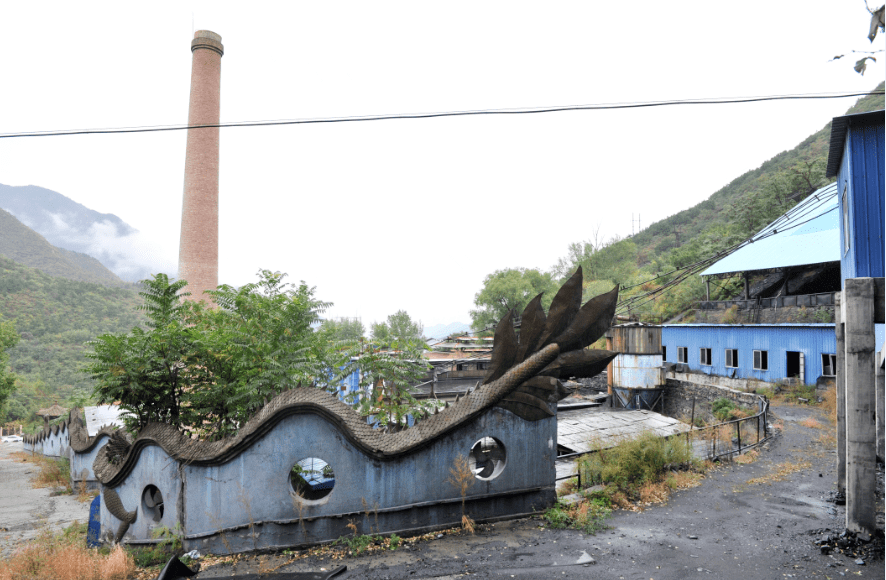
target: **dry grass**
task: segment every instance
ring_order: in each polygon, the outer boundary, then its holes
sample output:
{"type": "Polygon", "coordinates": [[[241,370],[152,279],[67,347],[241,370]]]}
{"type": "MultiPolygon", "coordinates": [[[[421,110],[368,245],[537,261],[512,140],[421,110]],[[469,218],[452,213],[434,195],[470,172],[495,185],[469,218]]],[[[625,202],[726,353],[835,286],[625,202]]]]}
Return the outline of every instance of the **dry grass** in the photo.
{"type": "Polygon", "coordinates": [[[819,407],[824,411],[825,416],[832,424],[836,425],[837,419],[837,399],[836,388],[831,389],[827,389],[822,397],[822,402],[819,407]]]}
{"type": "Polygon", "coordinates": [[[0,580],[125,580],[134,577],[136,567],[132,557],[118,545],[109,554],[105,555],[85,547],[78,525],[71,526],[75,531],[55,534],[47,530],[19,550],[5,562],[0,562],[0,580]]]}
{"type": "Polygon", "coordinates": [[[789,461],[775,465],[769,474],[757,478],[753,478],[745,482],[749,485],[765,484],[770,485],[775,482],[784,481],[792,474],[811,467],[811,462],[807,460],[801,460],[793,462],[789,461]]]}
{"type": "Polygon", "coordinates": [[[751,450],[734,458],[734,462],[741,464],[747,464],[752,463],[758,459],[759,455],[759,451],[755,449],[751,450]]]}
{"type": "Polygon", "coordinates": [[[798,423],[804,427],[816,429],[821,429],[825,427],[820,423],[813,417],[809,417],[798,423]]]}
{"type": "Polygon", "coordinates": [[[71,482],[69,468],[69,464],[67,459],[55,459],[35,454],[31,454],[23,452],[16,452],[9,455],[17,461],[33,464],[39,471],[37,475],[32,480],[32,486],[36,488],[51,487],[57,487],[71,489],[71,482]]]}

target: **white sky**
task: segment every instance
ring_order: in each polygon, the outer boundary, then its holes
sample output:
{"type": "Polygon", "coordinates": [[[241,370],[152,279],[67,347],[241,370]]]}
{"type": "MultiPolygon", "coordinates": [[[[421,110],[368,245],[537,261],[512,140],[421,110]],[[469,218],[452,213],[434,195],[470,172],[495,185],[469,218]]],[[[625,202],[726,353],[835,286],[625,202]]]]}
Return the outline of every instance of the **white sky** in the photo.
{"type": "MultiPolygon", "coordinates": [[[[223,36],[221,122],[720,97],[871,90],[884,78],[883,57],[862,77],[852,70],[856,55],[828,63],[833,55],[871,49],[866,37],[869,18],[862,1],[480,3],[447,2],[227,3],[217,2],[93,3],[4,2],[0,8],[0,132],[181,124],[187,121],[193,29],[209,29],[223,36]]],[[[641,214],[643,227],[703,200],[736,177],[804,139],[854,103],[853,99],[645,109],[254,128],[221,129],[220,281],[236,285],[254,280],[258,268],[277,269],[317,287],[318,297],[335,303],[328,316],[361,316],[366,326],[402,308],[427,325],[465,321],[484,277],[496,269],[521,266],[548,269],[598,223],[607,236],[631,234],[631,214],[641,214]]],[[[98,211],[115,213],[152,241],[150,259],[173,271],[177,261],[186,133],[180,132],[129,135],[0,139],[0,184],[45,186],[98,211]]]]}

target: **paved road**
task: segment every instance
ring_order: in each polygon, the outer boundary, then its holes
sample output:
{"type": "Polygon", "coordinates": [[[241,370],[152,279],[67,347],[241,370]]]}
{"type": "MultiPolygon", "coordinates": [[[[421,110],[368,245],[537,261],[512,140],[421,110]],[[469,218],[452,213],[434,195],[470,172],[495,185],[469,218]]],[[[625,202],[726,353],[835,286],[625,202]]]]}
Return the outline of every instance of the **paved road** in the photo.
{"type": "MultiPolygon", "coordinates": [[[[711,473],[700,487],[676,493],[667,504],[646,509],[643,513],[618,511],[609,521],[611,528],[592,537],[572,530],[549,530],[537,519],[516,520],[483,527],[476,535],[453,535],[422,543],[411,549],[333,561],[316,557],[289,562],[288,557],[267,555],[250,558],[235,565],[208,567],[197,578],[227,577],[277,568],[278,572],[316,571],[322,568],[331,569],[344,562],[350,569],[338,578],[396,579],[503,578],[609,578],[620,580],[707,578],[746,580],[762,578],[835,578],[843,576],[883,578],[883,560],[868,562],[863,567],[844,555],[824,556],[812,543],[821,528],[842,529],[844,512],[825,501],[836,483],[835,453],[817,441],[823,431],[800,422],[819,413],[810,408],[788,407],[775,410],[781,432],[757,462],[745,465],[729,464],[711,473]],[[769,479],[778,469],[808,461],[810,465],[787,475],[782,481],[769,479]],[[595,563],[581,563],[589,555],[595,563]]],[[[883,500],[881,488],[879,496],[879,523],[882,528],[883,500]]]]}
{"type": "Polygon", "coordinates": [[[75,521],[84,522],[88,520],[89,504],[79,502],[74,496],[68,495],[51,496],[52,488],[31,488],[31,481],[37,474],[38,468],[32,463],[12,457],[10,453],[23,451],[22,443],[0,443],[0,556],[8,557],[16,546],[33,538],[45,527],[56,530],[66,527],[75,521]]]}

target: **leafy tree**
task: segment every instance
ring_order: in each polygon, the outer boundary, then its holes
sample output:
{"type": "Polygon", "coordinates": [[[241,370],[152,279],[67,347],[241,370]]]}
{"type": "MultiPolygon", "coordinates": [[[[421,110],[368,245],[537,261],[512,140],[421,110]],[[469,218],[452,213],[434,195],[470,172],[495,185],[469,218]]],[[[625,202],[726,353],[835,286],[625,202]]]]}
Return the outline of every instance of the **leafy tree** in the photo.
{"type": "Polygon", "coordinates": [[[609,286],[613,284],[623,284],[633,276],[637,268],[638,249],[633,241],[615,236],[604,242],[599,238],[598,231],[594,233],[594,238],[578,243],[570,244],[567,256],[560,259],[553,270],[555,275],[560,279],[566,278],[581,265],[588,281],[607,281],[609,286]]]}
{"type": "Polygon", "coordinates": [[[85,369],[96,382],[95,396],[100,404],[119,402],[122,409],[131,413],[124,417],[128,428],[135,432],[151,422],[166,422],[178,427],[189,422],[182,414],[189,371],[198,361],[193,357],[197,331],[186,318],[192,303],[180,299],[190,294],[182,291],[187,281],[170,282],[166,274],[157,274],[154,279],[144,281],[144,291],[139,293],[146,302],[138,308],[146,312],[148,331],[136,326],[129,334],[105,334],[90,343],[94,351],[86,356],[93,362],[85,369]]]}
{"type": "Polygon", "coordinates": [[[363,338],[365,334],[365,328],[359,318],[351,318],[344,317],[336,319],[326,319],[322,321],[320,328],[321,333],[329,340],[336,342],[347,341],[357,341],[363,338]]]}
{"type": "Polygon", "coordinates": [[[473,329],[478,330],[494,325],[512,310],[519,314],[535,296],[545,292],[542,302],[544,307],[548,307],[558,287],[550,273],[543,273],[536,269],[516,268],[495,271],[484,279],[483,288],[475,295],[474,303],[478,308],[470,312],[473,329]]]}
{"type": "Polygon", "coordinates": [[[244,285],[238,290],[223,285],[211,293],[218,307],[183,300],[185,281],[172,282],[162,273],[145,282],[143,310],[147,313],[147,330],[137,327],[127,334],[104,334],[92,342],[93,352],[86,356],[93,361],[86,369],[97,382],[95,394],[100,403],[119,401],[123,409],[130,412],[127,427],[135,432],[151,421],[165,422],[199,435],[218,438],[233,432],[272,397],[285,390],[304,385],[327,386],[330,368],[339,368],[348,357],[335,351],[327,351],[325,344],[311,328],[327,304],[313,298],[314,290],[303,283],[295,288],[283,283],[284,274],[262,271],[258,283],[244,285]]]}
{"type": "Polygon", "coordinates": [[[421,340],[423,333],[423,326],[421,322],[413,321],[407,312],[403,310],[398,310],[395,314],[389,315],[386,322],[378,323],[373,323],[371,327],[371,338],[377,344],[387,347],[398,349],[398,344],[405,344],[411,341],[421,340]]]}
{"type": "Polygon", "coordinates": [[[361,353],[357,362],[361,372],[361,385],[363,392],[352,397],[357,409],[362,415],[372,417],[380,428],[388,432],[395,432],[407,427],[409,415],[416,421],[428,415],[429,411],[438,405],[437,400],[418,400],[415,396],[417,390],[412,386],[425,378],[429,366],[421,354],[428,348],[422,338],[414,336],[395,340],[396,350],[386,350],[377,344],[369,344],[367,349],[361,353]]]}
{"type": "Polygon", "coordinates": [[[16,388],[16,376],[8,370],[8,365],[9,357],[6,350],[16,345],[19,340],[19,335],[15,332],[15,327],[12,321],[4,321],[0,318],[0,417],[4,417],[6,402],[9,397],[16,388]]]}

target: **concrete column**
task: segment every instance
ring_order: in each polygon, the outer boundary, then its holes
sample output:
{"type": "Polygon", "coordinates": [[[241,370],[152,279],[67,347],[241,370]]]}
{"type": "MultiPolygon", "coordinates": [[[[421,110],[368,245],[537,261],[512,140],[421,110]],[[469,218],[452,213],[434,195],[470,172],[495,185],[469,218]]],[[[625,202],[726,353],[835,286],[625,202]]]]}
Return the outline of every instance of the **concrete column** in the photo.
{"type": "Polygon", "coordinates": [[[844,332],[846,376],[846,426],[847,434],[846,457],[846,527],[853,532],[875,533],[876,525],[876,420],[874,304],[874,278],[845,279],[843,298],[845,306],[844,332]]]}
{"type": "MultiPolygon", "coordinates": [[[[214,290],[218,284],[218,194],[219,172],[219,127],[188,129],[185,168],[179,263],[179,278],[187,280],[191,300],[205,300],[204,290],[214,290]]],[[[213,32],[202,30],[197,32],[191,44],[192,56],[192,71],[188,122],[189,126],[218,125],[220,120],[220,79],[221,59],[224,51],[220,36],[213,32]]]]}
{"type": "Polygon", "coordinates": [[[883,462],[886,457],[886,441],[884,441],[884,395],[886,395],[886,376],[884,373],[883,355],[882,352],[875,355],[877,360],[876,377],[876,393],[877,435],[877,456],[879,461],[883,462]]]}
{"type": "Polygon", "coordinates": [[[846,374],[845,359],[844,327],[841,309],[842,293],[838,292],[835,295],[835,322],[836,344],[836,388],[837,420],[836,430],[837,448],[837,492],[845,496],[846,484],[846,395],[845,380],[846,374]]]}

